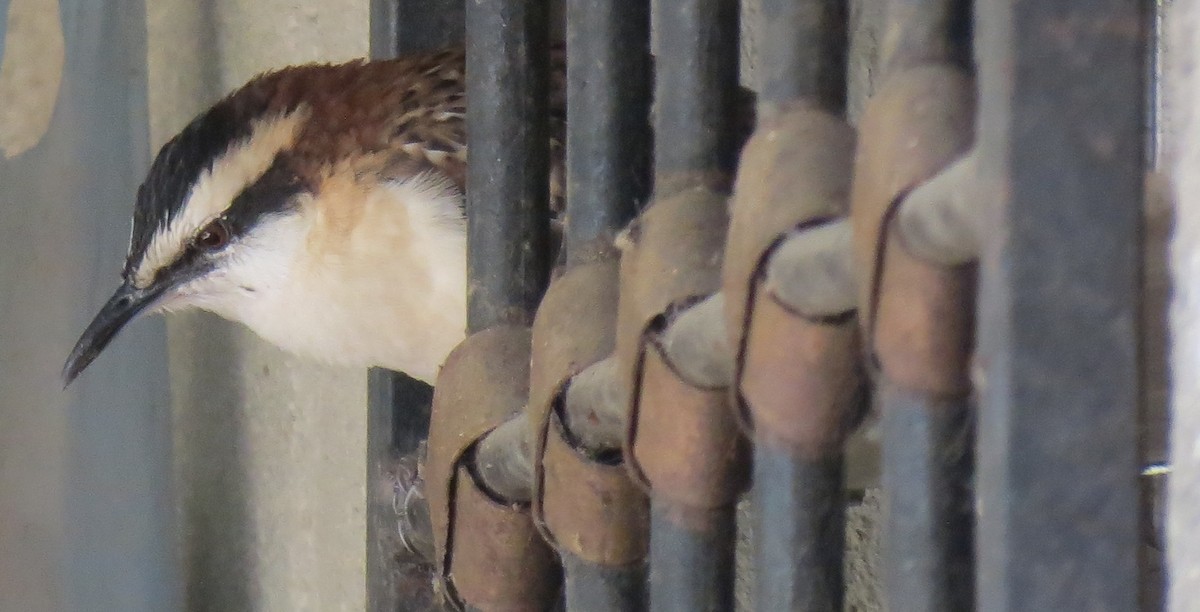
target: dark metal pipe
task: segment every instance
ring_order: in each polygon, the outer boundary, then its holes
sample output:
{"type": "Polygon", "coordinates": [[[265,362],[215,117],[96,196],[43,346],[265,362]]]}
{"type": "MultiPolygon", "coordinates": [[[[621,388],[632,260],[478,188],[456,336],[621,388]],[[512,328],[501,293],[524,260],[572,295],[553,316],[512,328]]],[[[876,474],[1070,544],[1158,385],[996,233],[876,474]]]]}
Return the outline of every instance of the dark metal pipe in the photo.
{"type": "Polygon", "coordinates": [[[462,44],[465,36],[465,13],[464,0],[370,0],[370,53],[372,58],[382,59],[413,52],[433,50],[462,44]]]}
{"type": "Polygon", "coordinates": [[[470,163],[467,171],[468,330],[472,332],[502,324],[529,325],[548,280],[549,268],[549,135],[547,127],[547,94],[549,56],[547,3],[518,0],[496,0],[469,3],[466,13],[466,67],[467,99],[486,103],[467,103],[470,163]]]}
{"type": "Polygon", "coordinates": [[[569,118],[566,134],[567,158],[567,207],[566,248],[568,266],[593,258],[598,254],[610,252],[613,237],[635,216],[649,195],[652,136],[649,128],[652,66],[649,48],[651,3],[625,0],[568,0],[566,4],[568,61],[567,72],[567,103],[569,118]]]}
{"type": "Polygon", "coordinates": [[[757,545],[754,570],[756,583],[755,608],[764,612],[784,610],[817,612],[842,609],[844,585],[843,576],[843,551],[845,547],[845,528],[842,456],[838,455],[815,461],[799,459],[789,450],[778,448],[763,439],[755,444],[754,481],[760,484],[753,489],[754,532],[757,545]]]}
{"type": "Polygon", "coordinates": [[[738,140],[734,118],[737,108],[739,47],[739,3],[735,0],[678,0],[661,5],[657,16],[661,18],[656,25],[660,52],[656,64],[654,124],[655,138],[655,196],[663,197],[697,184],[720,188],[727,188],[735,166],[738,140]]]}
{"type": "Polygon", "coordinates": [[[968,400],[964,398],[938,400],[885,383],[880,388],[884,456],[882,477],[885,496],[885,563],[884,582],[890,609],[898,611],[970,610],[973,605],[973,495],[969,484],[972,475],[973,441],[968,400]]]}
{"type": "MultiPolygon", "coordinates": [[[[770,426],[757,424],[754,433],[754,515],[756,608],[765,612],[778,610],[811,611],[841,610],[844,596],[843,565],[845,510],[843,495],[843,455],[839,448],[822,449],[818,457],[812,449],[779,440],[770,426]]],[[[845,0],[762,0],[758,28],[761,49],[759,115],[765,118],[801,105],[814,106],[836,116],[845,111],[847,86],[848,4],[845,0]]],[[[822,419],[822,414],[801,402],[788,410],[788,415],[809,422],[813,428],[835,427],[822,419]]],[[[817,234],[834,239],[850,237],[848,232],[817,234]]],[[[859,406],[844,406],[837,409],[858,412],[859,406]]],[[[809,146],[820,147],[824,143],[814,142],[809,146]]]]}
{"type": "Polygon", "coordinates": [[[615,567],[588,562],[569,553],[561,553],[565,573],[564,596],[567,610],[585,610],[589,612],[637,612],[647,609],[646,592],[646,567],[641,564],[615,567]]]}
{"type": "MultiPolygon", "coordinates": [[[[729,188],[736,163],[738,140],[735,119],[738,92],[739,28],[739,3],[735,0],[679,0],[659,5],[656,15],[659,54],[656,65],[654,122],[655,141],[655,198],[664,198],[697,185],[721,191],[729,188]]],[[[733,506],[711,511],[693,508],[672,507],[661,496],[652,494],[650,603],[653,610],[707,611],[730,610],[733,606],[735,514],[733,506]]]]}
{"type": "MultiPolygon", "coordinates": [[[[952,250],[960,260],[974,256],[973,241],[944,227],[972,227],[974,200],[956,197],[969,181],[969,164],[959,163],[917,188],[921,192],[880,221],[887,245],[874,282],[884,287],[877,296],[868,326],[869,351],[878,365],[878,410],[882,416],[885,568],[886,597],[889,609],[908,611],[971,610],[974,595],[973,508],[970,487],[973,466],[966,363],[971,357],[973,319],[973,278],[967,271],[911,255],[906,239],[918,237],[922,246],[932,242],[920,255],[952,250]],[[905,217],[894,232],[896,215],[905,217]]],[[[918,70],[940,74],[970,66],[971,3],[965,0],[890,0],[882,58],[885,94],[879,104],[907,105],[904,112],[915,116],[916,94],[903,97],[896,83],[918,70]]],[[[933,151],[949,139],[968,139],[951,125],[939,132],[927,127],[928,142],[917,146],[933,151]]],[[[889,201],[866,202],[868,215],[883,211],[889,201]]],[[[861,145],[868,152],[877,144],[869,141],[861,145]]],[[[898,143],[882,141],[896,151],[898,143]]]]}
{"type": "Polygon", "coordinates": [[[968,0],[889,0],[880,63],[885,78],[908,68],[929,63],[945,63],[965,67],[971,64],[972,1],[968,0]]]}
{"type": "Polygon", "coordinates": [[[657,612],[722,612],[734,609],[734,541],[736,529],[736,507],[732,505],[711,510],[675,507],[657,498],[651,498],[651,528],[649,596],[651,609],[657,612]]]}
{"type": "MultiPolygon", "coordinates": [[[[637,213],[650,195],[653,140],[649,127],[652,67],[650,52],[650,3],[625,0],[566,0],[566,12],[568,121],[566,131],[567,218],[564,247],[567,267],[614,255],[613,239],[637,213]]],[[[561,550],[564,564],[566,609],[605,611],[641,610],[645,608],[645,568],[642,563],[616,567],[583,559],[561,550]]]]}
{"type": "Polygon", "coordinates": [[[758,28],[760,45],[759,75],[762,84],[759,94],[760,109],[766,111],[801,100],[815,102],[819,107],[837,115],[844,112],[846,100],[846,75],[848,8],[848,0],[762,0],[758,28]]]}

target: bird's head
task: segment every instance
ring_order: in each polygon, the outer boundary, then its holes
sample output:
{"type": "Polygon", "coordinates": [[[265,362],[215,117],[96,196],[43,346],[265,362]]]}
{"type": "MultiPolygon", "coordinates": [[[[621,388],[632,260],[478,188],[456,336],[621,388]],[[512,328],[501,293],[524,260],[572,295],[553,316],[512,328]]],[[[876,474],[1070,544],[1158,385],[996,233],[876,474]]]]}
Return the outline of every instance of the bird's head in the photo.
{"type": "Polygon", "coordinates": [[[160,150],[138,192],[133,218],[130,244],[119,287],[86,328],[63,367],[62,378],[67,385],[99,355],[122,328],[141,313],[199,307],[220,312],[232,308],[284,274],[289,252],[304,240],[296,211],[309,186],[299,170],[293,149],[310,113],[303,103],[281,104],[264,90],[241,90],[202,114],[160,150]]]}

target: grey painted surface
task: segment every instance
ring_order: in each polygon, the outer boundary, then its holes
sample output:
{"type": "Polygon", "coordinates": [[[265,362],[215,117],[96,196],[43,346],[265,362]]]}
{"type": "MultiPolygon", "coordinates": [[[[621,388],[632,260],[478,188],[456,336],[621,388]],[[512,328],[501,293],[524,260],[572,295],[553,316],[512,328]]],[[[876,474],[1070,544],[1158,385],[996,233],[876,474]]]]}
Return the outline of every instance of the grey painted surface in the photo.
{"type": "Polygon", "coordinates": [[[1168,128],[1163,134],[1164,164],[1172,172],[1177,209],[1171,248],[1172,279],[1174,284],[1171,306],[1171,409],[1173,418],[1170,441],[1174,468],[1169,484],[1168,551],[1170,578],[1169,609],[1179,612],[1194,610],[1200,591],[1200,479],[1200,365],[1200,168],[1200,82],[1195,71],[1200,61],[1200,3],[1196,0],[1176,0],[1168,5],[1166,35],[1166,98],[1163,119],[1168,128]]]}
{"type": "Polygon", "coordinates": [[[177,578],[171,521],[169,409],[163,326],[160,321],[144,321],[128,329],[75,385],[63,392],[57,370],[88,319],[114,288],[127,243],[129,210],[147,158],[143,4],[140,0],[62,0],[61,16],[66,43],[65,70],[50,129],[35,147],[16,158],[0,161],[0,400],[0,550],[0,610],[163,610],[175,607],[177,578]]]}

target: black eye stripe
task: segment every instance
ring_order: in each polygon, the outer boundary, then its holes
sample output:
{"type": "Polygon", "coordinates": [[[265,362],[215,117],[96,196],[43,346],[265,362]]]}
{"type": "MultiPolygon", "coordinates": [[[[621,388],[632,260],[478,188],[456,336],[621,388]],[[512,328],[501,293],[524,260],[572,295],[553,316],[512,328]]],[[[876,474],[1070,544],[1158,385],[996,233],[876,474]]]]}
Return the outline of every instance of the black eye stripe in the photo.
{"type": "Polygon", "coordinates": [[[209,258],[205,257],[206,253],[190,245],[173,261],[156,271],[151,285],[158,285],[165,282],[180,282],[184,279],[192,279],[203,275],[213,268],[213,263],[209,258]]]}
{"type": "Polygon", "coordinates": [[[296,195],[308,190],[308,186],[292,171],[290,160],[286,154],[279,154],[275,159],[271,166],[252,184],[243,189],[234,199],[223,217],[228,224],[233,236],[241,235],[258,223],[264,216],[291,210],[296,195]]]}

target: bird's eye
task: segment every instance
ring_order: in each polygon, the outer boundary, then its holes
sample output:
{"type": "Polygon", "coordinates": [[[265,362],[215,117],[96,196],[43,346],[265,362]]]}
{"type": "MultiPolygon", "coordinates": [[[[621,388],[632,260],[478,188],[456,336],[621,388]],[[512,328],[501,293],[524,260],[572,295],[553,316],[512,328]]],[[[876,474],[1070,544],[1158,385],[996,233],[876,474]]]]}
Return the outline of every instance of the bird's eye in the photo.
{"type": "Polygon", "coordinates": [[[223,247],[228,243],[230,236],[230,231],[226,222],[219,218],[212,221],[198,232],[194,240],[195,246],[202,250],[209,251],[214,251],[223,247]]]}

